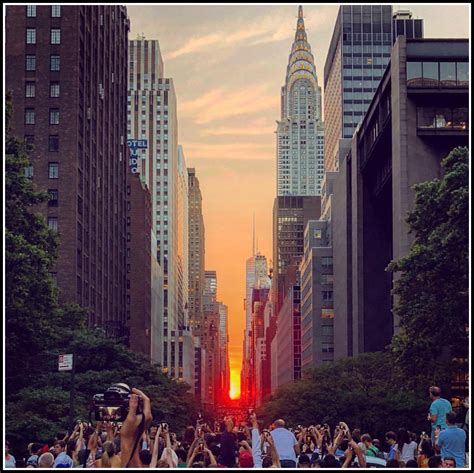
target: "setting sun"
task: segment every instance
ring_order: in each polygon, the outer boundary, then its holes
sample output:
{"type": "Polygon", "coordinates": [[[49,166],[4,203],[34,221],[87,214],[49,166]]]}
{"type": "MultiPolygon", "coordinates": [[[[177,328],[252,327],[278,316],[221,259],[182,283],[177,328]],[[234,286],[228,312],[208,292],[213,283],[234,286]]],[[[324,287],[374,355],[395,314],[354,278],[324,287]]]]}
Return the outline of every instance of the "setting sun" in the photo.
{"type": "Polygon", "coordinates": [[[235,370],[231,370],[230,388],[229,395],[229,396],[231,400],[235,400],[240,398],[240,372],[235,370]]]}

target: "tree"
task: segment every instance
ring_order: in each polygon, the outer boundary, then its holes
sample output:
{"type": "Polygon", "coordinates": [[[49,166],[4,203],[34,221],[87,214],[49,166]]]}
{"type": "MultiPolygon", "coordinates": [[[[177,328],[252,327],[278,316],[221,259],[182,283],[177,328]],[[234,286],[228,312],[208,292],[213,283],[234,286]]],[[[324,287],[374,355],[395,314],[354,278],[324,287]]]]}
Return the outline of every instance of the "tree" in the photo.
{"type": "Polygon", "coordinates": [[[6,369],[7,393],[16,386],[19,379],[27,374],[31,368],[28,363],[37,352],[47,344],[54,329],[54,317],[57,307],[57,300],[50,274],[57,248],[56,235],[46,226],[43,217],[34,212],[35,206],[44,201],[47,196],[34,190],[31,180],[25,177],[25,169],[29,164],[26,145],[12,136],[10,131],[11,101],[7,96],[6,119],[5,191],[7,198],[5,204],[5,216],[6,226],[5,230],[6,296],[6,354],[7,358],[6,369]]]}
{"type": "Polygon", "coordinates": [[[286,420],[289,425],[327,423],[333,426],[342,421],[346,421],[351,428],[358,428],[382,438],[386,431],[404,426],[409,429],[422,430],[428,427],[426,420],[427,399],[418,393],[405,387],[406,383],[402,373],[395,368],[392,354],[379,352],[363,354],[353,358],[346,358],[308,372],[304,379],[282,386],[258,413],[267,424],[280,417],[286,420]]]}
{"type": "Polygon", "coordinates": [[[396,361],[414,383],[430,382],[449,387],[452,380],[452,370],[459,367],[452,359],[466,359],[468,351],[468,260],[469,228],[468,205],[469,191],[468,187],[469,153],[467,148],[455,148],[442,162],[445,174],[441,180],[436,179],[415,186],[416,197],[414,210],[409,214],[407,221],[415,238],[408,255],[391,263],[387,269],[398,274],[393,293],[398,297],[394,311],[399,318],[400,333],[393,338],[392,349],[396,357],[396,361]]]}

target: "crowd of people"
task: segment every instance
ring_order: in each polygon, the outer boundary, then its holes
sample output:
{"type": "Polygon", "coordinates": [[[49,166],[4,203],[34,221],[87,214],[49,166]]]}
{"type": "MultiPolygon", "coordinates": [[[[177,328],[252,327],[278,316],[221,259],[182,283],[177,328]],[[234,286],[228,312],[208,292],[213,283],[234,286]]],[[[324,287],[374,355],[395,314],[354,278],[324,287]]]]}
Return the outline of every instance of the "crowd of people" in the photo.
{"type": "Polygon", "coordinates": [[[28,455],[23,461],[16,461],[7,442],[5,452],[5,467],[50,468],[202,468],[223,467],[234,468],[363,468],[376,467],[399,468],[467,468],[468,399],[464,400],[463,421],[461,427],[459,411],[454,413],[450,402],[442,398],[438,386],[429,389],[431,401],[429,417],[432,427],[431,432],[414,433],[403,428],[387,432],[381,440],[357,428],[352,429],[343,421],[331,426],[327,424],[289,427],[283,419],[277,419],[267,428],[258,420],[255,411],[249,411],[247,419],[239,422],[230,415],[210,424],[200,417],[195,425],[187,427],[181,435],[171,432],[167,423],[153,423],[150,398],[137,389],[131,389],[127,415],[124,422],[99,421],[94,424],[78,421],[72,433],[58,433],[52,446],[37,442],[28,444],[28,455]]]}

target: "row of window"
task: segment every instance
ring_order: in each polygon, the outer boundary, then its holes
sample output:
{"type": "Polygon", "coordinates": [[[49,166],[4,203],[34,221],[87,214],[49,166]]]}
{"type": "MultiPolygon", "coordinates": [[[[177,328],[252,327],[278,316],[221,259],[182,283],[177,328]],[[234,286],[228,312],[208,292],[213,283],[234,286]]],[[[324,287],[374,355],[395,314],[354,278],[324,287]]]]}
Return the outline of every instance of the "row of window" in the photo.
{"type": "Polygon", "coordinates": [[[468,86],[469,82],[469,62],[448,62],[426,61],[421,62],[417,61],[411,61],[407,63],[407,85],[413,87],[445,87],[468,86]]]}
{"type": "MultiPolygon", "coordinates": [[[[35,98],[36,96],[36,83],[34,82],[26,82],[25,85],[25,97],[28,98],[35,98]]],[[[50,98],[56,98],[60,97],[60,83],[58,82],[50,82],[50,98]]]]}
{"type": "MultiPolygon", "coordinates": [[[[25,111],[25,124],[30,125],[34,125],[35,123],[36,117],[34,108],[26,108],[25,111]]],[[[49,124],[52,125],[59,125],[60,116],[59,113],[59,109],[50,109],[49,112],[49,124]]]]}
{"type": "MultiPolygon", "coordinates": [[[[25,67],[26,71],[36,71],[36,55],[26,55],[26,60],[25,67]]],[[[50,71],[51,71],[55,72],[60,71],[60,56],[55,54],[50,56],[50,71]]]]}
{"type": "MultiPolygon", "coordinates": [[[[52,5],[51,8],[50,13],[52,18],[57,18],[61,17],[61,6],[59,5],[52,5]]],[[[36,17],[37,15],[37,6],[35,5],[27,5],[26,10],[26,16],[29,17],[36,17]]]]}
{"type": "MultiPolygon", "coordinates": [[[[57,45],[61,44],[61,29],[57,28],[51,28],[50,31],[50,44],[53,45],[57,45]]],[[[26,44],[36,44],[37,36],[36,32],[36,28],[27,28],[26,31],[26,44]]]]}

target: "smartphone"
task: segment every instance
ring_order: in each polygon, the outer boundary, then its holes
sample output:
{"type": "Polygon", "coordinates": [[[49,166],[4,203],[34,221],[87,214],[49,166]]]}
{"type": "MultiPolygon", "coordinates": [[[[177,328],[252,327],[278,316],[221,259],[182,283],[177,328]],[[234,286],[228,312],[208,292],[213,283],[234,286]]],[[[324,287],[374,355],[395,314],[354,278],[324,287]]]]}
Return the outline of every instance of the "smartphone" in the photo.
{"type": "Polygon", "coordinates": [[[199,451],[203,452],[204,450],[204,445],[205,444],[201,443],[199,445],[199,451]]]}

